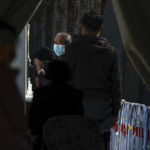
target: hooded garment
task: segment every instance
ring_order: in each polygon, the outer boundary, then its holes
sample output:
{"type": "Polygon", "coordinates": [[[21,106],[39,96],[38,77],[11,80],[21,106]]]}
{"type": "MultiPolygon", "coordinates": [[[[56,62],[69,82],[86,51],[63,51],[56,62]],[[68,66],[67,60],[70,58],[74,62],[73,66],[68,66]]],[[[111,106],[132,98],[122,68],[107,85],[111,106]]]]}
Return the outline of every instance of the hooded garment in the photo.
{"type": "Polygon", "coordinates": [[[107,41],[106,39],[102,37],[98,37],[91,35],[83,35],[78,39],[70,44],[71,45],[66,46],[65,53],[64,55],[60,56],[60,59],[68,63],[70,66],[73,72],[73,78],[72,82],[73,86],[81,90],[84,94],[84,101],[90,101],[95,100],[99,101],[104,100],[111,100],[112,111],[112,115],[118,116],[117,115],[118,111],[120,107],[121,94],[120,85],[120,75],[119,68],[116,51],[115,50],[107,41]]]}

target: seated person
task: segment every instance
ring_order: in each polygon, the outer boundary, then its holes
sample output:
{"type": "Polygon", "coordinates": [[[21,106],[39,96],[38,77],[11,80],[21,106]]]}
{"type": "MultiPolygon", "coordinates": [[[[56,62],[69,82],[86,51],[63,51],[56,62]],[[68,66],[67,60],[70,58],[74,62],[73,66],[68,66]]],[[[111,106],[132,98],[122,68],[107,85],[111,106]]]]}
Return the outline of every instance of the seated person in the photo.
{"type": "MultiPolygon", "coordinates": [[[[42,128],[47,119],[51,117],[70,114],[73,115],[82,115],[83,113],[82,103],[83,95],[79,90],[72,87],[69,83],[69,80],[70,82],[72,76],[71,71],[69,67],[65,62],[59,61],[52,61],[48,66],[46,77],[49,81],[50,79],[50,84],[44,87],[37,89],[34,93],[34,95],[30,110],[30,119],[29,125],[32,132],[32,134],[37,135],[39,138],[38,144],[39,144],[40,144],[40,140],[42,132],[42,128]]],[[[37,144],[36,148],[41,146],[37,144]]]]}

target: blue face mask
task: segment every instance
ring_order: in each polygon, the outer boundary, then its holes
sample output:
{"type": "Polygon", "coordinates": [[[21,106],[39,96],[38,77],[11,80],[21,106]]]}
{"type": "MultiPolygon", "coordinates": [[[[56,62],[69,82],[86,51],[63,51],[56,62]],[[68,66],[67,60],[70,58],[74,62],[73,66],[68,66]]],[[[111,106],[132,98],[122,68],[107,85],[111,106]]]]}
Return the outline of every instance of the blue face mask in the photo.
{"type": "Polygon", "coordinates": [[[60,45],[54,44],[54,51],[57,56],[60,56],[64,54],[65,52],[65,45],[60,45]]]}

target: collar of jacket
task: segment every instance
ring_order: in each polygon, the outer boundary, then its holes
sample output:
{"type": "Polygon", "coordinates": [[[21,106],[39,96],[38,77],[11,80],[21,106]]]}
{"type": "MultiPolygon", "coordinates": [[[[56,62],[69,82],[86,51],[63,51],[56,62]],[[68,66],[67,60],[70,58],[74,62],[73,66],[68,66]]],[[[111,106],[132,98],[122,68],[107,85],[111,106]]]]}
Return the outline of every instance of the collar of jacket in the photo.
{"type": "Polygon", "coordinates": [[[95,35],[83,35],[79,38],[82,38],[80,39],[94,44],[95,43],[101,43],[102,45],[107,43],[107,42],[106,38],[102,37],[99,37],[95,35]]]}

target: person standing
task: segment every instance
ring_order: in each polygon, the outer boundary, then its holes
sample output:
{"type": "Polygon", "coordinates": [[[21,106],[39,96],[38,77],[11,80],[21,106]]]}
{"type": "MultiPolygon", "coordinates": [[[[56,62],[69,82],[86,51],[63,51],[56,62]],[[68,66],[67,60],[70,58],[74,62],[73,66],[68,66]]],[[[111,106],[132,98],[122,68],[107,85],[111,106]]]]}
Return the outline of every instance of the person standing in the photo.
{"type": "Polygon", "coordinates": [[[84,99],[83,103],[84,109],[84,116],[93,118],[101,122],[101,133],[103,136],[105,142],[101,143],[103,144],[109,142],[109,129],[117,118],[118,114],[118,111],[120,107],[121,96],[120,81],[120,74],[118,61],[116,51],[108,42],[105,38],[101,36],[103,20],[103,16],[99,12],[95,10],[91,10],[90,12],[84,14],[81,21],[82,25],[82,35],[75,41],[68,45],[65,49],[65,53],[58,58],[64,61],[69,64],[73,72],[73,76],[72,85],[77,88],[81,90],[84,94],[84,99]]]}
{"type": "Polygon", "coordinates": [[[44,46],[42,47],[37,51],[32,54],[33,65],[34,63],[36,73],[35,82],[37,88],[45,86],[50,82],[45,78],[45,71],[46,73],[48,63],[50,63],[52,61],[53,57],[53,55],[51,51],[46,47],[44,46]]]}

